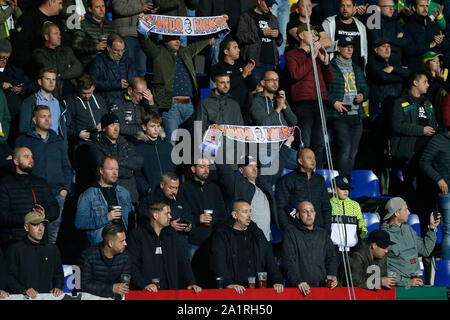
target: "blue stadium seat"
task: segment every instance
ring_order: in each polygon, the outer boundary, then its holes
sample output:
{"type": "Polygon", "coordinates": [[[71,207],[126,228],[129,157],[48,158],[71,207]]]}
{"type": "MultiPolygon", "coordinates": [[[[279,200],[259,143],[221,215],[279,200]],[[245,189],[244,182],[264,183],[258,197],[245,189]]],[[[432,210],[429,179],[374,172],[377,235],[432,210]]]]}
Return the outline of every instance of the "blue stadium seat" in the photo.
{"type": "Polygon", "coordinates": [[[68,265],[64,264],[61,266],[63,267],[64,275],[64,285],[62,289],[64,293],[72,293],[72,291],[74,287],[74,281],[72,265],[68,265]]]}
{"type": "Polygon", "coordinates": [[[442,231],[441,224],[439,224],[438,227],[437,237],[436,244],[438,244],[442,243],[442,231]]]}
{"type": "Polygon", "coordinates": [[[281,243],[282,241],[283,234],[282,230],[277,227],[276,224],[271,224],[270,227],[271,227],[272,237],[271,243],[281,243]]]}
{"type": "Polygon", "coordinates": [[[281,176],[283,176],[293,171],[293,170],[285,168],[284,168],[282,172],[281,176]]]}
{"type": "Polygon", "coordinates": [[[450,286],[450,260],[437,260],[436,263],[436,272],[435,277],[434,286],[450,286]]]}
{"type": "Polygon", "coordinates": [[[280,62],[279,67],[280,65],[280,70],[284,70],[285,68],[286,62],[285,55],[280,55],[279,58],[280,58],[280,62]]]}
{"type": "Polygon", "coordinates": [[[355,188],[350,191],[350,198],[354,199],[359,198],[364,196],[376,198],[380,198],[380,193],[379,180],[377,176],[370,170],[352,170],[351,179],[351,185],[355,188]]]}
{"type": "Polygon", "coordinates": [[[328,191],[329,192],[331,193],[332,192],[331,187],[331,180],[339,175],[339,173],[337,170],[321,169],[316,169],[315,172],[323,176],[325,180],[328,191]]]}
{"type": "Polygon", "coordinates": [[[410,214],[408,220],[407,224],[411,226],[416,232],[419,237],[421,236],[420,225],[419,216],[416,214],[410,214]]]}
{"type": "Polygon", "coordinates": [[[208,97],[212,89],[213,88],[200,88],[200,100],[202,100],[207,97],[208,97]]]}
{"type": "Polygon", "coordinates": [[[364,222],[366,226],[368,231],[366,237],[374,230],[379,229],[380,225],[380,217],[378,213],[363,213],[364,222]]]}

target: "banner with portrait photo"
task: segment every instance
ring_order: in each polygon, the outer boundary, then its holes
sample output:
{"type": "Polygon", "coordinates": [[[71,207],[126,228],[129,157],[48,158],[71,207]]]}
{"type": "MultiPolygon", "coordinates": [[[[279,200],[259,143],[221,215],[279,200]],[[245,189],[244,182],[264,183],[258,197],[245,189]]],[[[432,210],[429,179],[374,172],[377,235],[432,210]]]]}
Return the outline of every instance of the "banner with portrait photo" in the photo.
{"type": "Polygon", "coordinates": [[[202,150],[209,153],[214,156],[220,146],[222,138],[223,137],[239,142],[250,143],[278,143],[286,140],[294,134],[296,127],[280,126],[245,126],[223,125],[214,124],[209,126],[208,130],[204,133],[203,141],[201,147],[202,150]]]}
{"type": "Polygon", "coordinates": [[[218,33],[224,37],[230,30],[227,24],[225,16],[203,17],[188,17],[174,16],[154,15],[150,14],[140,17],[137,29],[138,32],[146,36],[150,33],[175,36],[201,36],[210,35],[218,33]]]}

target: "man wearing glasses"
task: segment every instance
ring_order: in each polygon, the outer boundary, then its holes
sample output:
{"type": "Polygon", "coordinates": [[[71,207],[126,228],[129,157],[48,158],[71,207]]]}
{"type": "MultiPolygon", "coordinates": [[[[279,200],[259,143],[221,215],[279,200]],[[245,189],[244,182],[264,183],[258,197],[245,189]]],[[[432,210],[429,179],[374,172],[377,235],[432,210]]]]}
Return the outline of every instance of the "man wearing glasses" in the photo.
{"type": "Polygon", "coordinates": [[[158,112],[158,108],[154,102],[153,96],[144,78],[140,77],[136,77],[131,80],[126,92],[114,100],[114,103],[111,107],[110,111],[115,113],[119,118],[121,126],[120,134],[130,142],[135,143],[137,142],[137,135],[142,132],[142,115],[145,111],[150,110],[158,112]]]}
{"type": "Polygon", "coordinates": [[[134,64],[128,56],[124,55],[125,51],[125,43],[122,37],[118,33],[113,33],[108,36],[106,50],[100,54],[96,56],[91,65],[89,72],[94,78],[96,82],[96,92],[100,93],[109,107],[114,100],[122,94],[129,85],[128,81],[138,75],[137,74],[134,64]]]}

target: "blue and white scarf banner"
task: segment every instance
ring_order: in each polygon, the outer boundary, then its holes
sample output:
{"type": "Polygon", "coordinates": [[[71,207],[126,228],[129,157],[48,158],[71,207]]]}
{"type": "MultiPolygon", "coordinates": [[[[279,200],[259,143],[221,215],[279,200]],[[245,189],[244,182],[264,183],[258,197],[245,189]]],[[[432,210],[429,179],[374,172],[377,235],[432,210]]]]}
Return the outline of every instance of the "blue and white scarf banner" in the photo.
{"type": "Polygon", "coordinates": [[[141,17],[136,30],[143,35],[147,36],[151,33],[176,36],[202,36],[214,34],[221,32],[220,36],[223,37],[230,31],[224,16],[204,17],[187,17],[175,16],[153,15],[149,14],[141,17]]]}
{"type": "Polygon", "coordinates": [[[209,153],[214,156],[220,146],[221,137],[224,136],[232,140],[247,143],[278,143],[286,140],[294,134],[295,129],[301,130],[297,127],[279,126],[246,126],[224,125],[213,124],[209,126],[208,130],[205,132],[202,144],[200,148],[204,151],[209,153]]]}

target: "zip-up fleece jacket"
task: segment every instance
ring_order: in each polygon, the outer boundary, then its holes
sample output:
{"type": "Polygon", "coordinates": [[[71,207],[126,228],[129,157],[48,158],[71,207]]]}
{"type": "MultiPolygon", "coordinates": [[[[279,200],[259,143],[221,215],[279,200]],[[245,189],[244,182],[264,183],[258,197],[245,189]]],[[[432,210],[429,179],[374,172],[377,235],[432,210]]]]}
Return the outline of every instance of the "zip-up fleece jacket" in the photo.
{"type": "Polygon", "coordinates": [[[286,100],[285,105],[286,103],[286,109],[282,109],[279,113],[275,111],[275,107],[274,102],[270,97],[265,96],[261,93],[258,93],[254,99],[250,108],[250,112],[253,121],[253,125],[266,126],[293,126],[297,125],[297,118],[286,100]]]}

